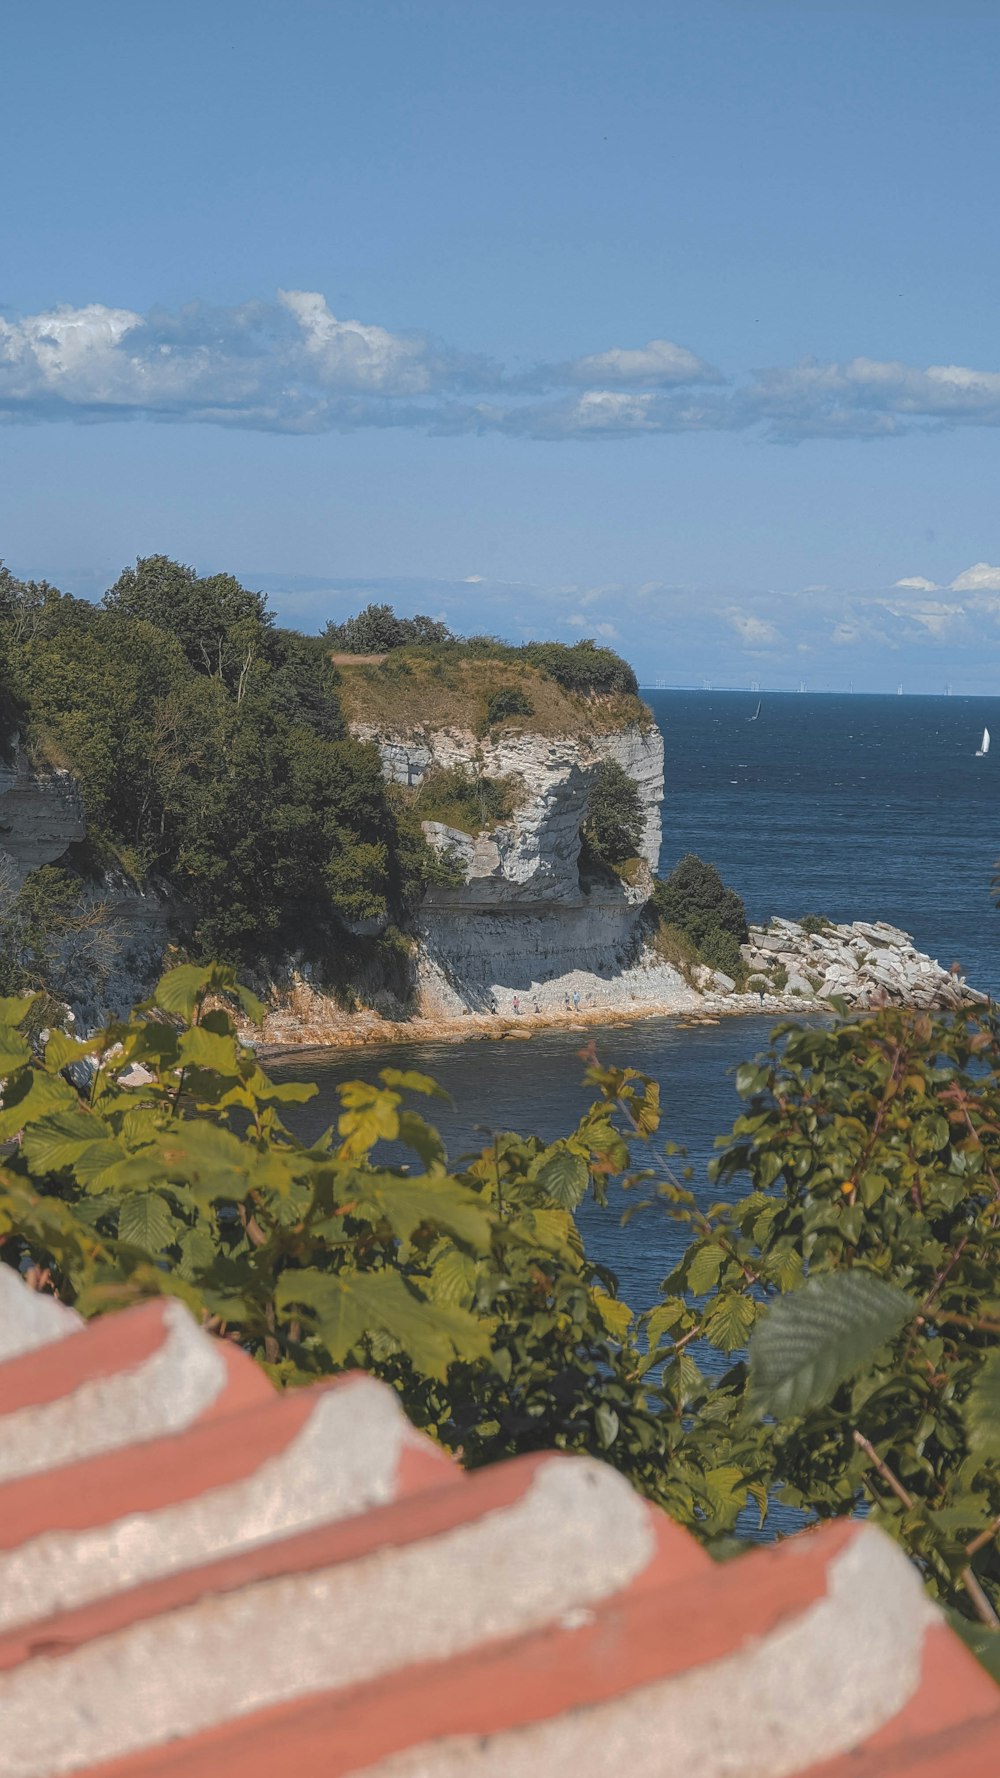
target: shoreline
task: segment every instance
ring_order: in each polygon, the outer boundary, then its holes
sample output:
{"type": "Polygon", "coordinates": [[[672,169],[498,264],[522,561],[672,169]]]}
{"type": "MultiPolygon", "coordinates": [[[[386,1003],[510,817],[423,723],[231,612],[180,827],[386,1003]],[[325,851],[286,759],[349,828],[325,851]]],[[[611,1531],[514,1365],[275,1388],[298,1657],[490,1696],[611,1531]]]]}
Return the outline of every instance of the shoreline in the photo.
{"type": "Polygon", "coordinates": [[[909,935],[883,922],[855,922],[848,926],[819,921],[805,925],[774,916],[767,927],[753,926],[741,951],[749,979],[740,990],[732,978],[703,964],[684,974],[651,951],[610,981],[581,970],[515,992],[506,986],[490,989],[496,1011],[486,1012],[462,1005],[453,985],[430,976],[424,1010],[404,1018],[368,1009],[348,1011],[300,977],[269,1012],[254,1046],[262,1057],[281,1057],[305,1050],[349,1050],[435,1043],[526,1041],[543,1032],[564,1030],[585,1035],[591,1030],[667,1018],[681,1025],[715,1024],[727,1018],[838,1017],[837,1000],[853,1015],[892,1006],[944,1011],[990,1002],[990,997],[969,987],[962,976],[915,949],[909,935]]]}
{"type": "MultiPolygon", "coordinates": [[[[631,1025],[669,1019],[681,1028],[718,1024],[728,1018],[819,1016],[836,1017],[835,1009],[818,1001],[806,1002],[796,997],[765,996],[762,1002],[757,994],[705,995],[702,1004],[690,1008],[644,1002],[631,1008],[597,1006],[561,1014],[556,1012],[512,1014],[416,1015],[410,1020],[390,1020],[373,1013],[343,1014],[344,1025],[304,1026],[299,1035],[259,1041],[254,1047],[261,1060],[281,1060],[309,1051],[349,1051],[438,1043],[529,1041],[536,1035],[562,1030],[585,1037],[590,1030],[631,1025]]],[[[858,1007],[858,1013],[875,1009],[858,1007]]]]}

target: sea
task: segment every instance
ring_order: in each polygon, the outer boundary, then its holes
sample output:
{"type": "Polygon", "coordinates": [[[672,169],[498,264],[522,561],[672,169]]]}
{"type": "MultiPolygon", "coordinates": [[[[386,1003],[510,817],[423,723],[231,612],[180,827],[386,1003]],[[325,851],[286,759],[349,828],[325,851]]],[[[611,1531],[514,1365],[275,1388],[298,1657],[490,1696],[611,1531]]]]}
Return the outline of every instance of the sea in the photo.
{"type": "MultiPolygon", "coordinates": [[[[882,919],[910,933],[916,944],[946,965],[959,961],[971,985],[1000,996],[1000,917],[990,885],[1000,847],[1000,710],[990,698],[850,695],[762,694],[743,693],[645,691],[664,737],[666,764],[662,874],[689,851],[711,861],[742,896],[751,920],[821,914],[837,921],[882,919]],[[983,728],[994,723],[997,751],[975,758],[983,728]]],[[[320,1094],[296,1114],[303,1134],[319,1134],[336,1116],[338,1082],[354,1077],[375,1078],[380,1066],[414,1067],[433,1075],[453,1098],[450,1106],[434,1104],[433,1115],[453,1157],[481,1149],[493,1130],[515,1129],[551,1140],[570,1129],[589,1102],[580,1052],[592,1033],[563,1027],[523,1041],[424,1044],[347,1052],[307,1052],[271,1067],[275,1076],[315,1080],[320,1094]]],[[[691,1189],[704,1205],[719,1195],[707,1179],[708,1160],[741,1109],[732,1080],[737,1064],[766,1048],[774,1021],[750,1016],[698,1026],[660,1018],[593,1032],[601,1060],[649,1073],[660,1082],[665,1118],[654,1160],[657,1171],[689,1167],[691,1189]],[[683,1146],[685,1159],[668,1163],[661,1150],[666,1139],[683,1146]]],[[[622,1224],[623,1201],[614,1198],[607,1209],[588,1203],[581,1215],[589,1251],[618,1274],[621,1295],[637,1309],[651,1306],[683,1240],[675,1224],[654,1207],[622,1224]]]]}

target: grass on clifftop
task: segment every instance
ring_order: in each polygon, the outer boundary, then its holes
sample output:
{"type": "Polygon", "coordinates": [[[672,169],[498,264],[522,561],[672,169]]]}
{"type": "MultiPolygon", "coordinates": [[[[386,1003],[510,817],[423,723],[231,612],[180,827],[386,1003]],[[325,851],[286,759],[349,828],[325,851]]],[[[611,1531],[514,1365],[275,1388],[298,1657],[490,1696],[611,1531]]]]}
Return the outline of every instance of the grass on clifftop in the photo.
{"type": "Polygon", "coordinates": [[[653,717],[638,695],[620,692],[606,695],[569,691],[536,666],[489,658],[427,658],[417,650],[397,649],[378,664],[360,660],[357,665],[338,662],[340,702],[349,724],[370,726],[380,733],[415,733],[446,728],[467,729],[482,737],[508,731],[574,738],[607,733],[632,723],[648,729],[653,717]],[[491,726],[488,713],[502,692],[521,693],[531,712],[507,715],[491,726]]]}

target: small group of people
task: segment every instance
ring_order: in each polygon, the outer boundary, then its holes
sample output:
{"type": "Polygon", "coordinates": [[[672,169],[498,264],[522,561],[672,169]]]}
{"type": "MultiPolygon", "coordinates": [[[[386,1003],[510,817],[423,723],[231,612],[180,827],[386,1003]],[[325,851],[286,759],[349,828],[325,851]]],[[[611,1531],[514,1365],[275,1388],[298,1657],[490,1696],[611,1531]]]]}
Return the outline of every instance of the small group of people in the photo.
{"type": "MultiPolygon", "coordinates": [[[[581,1007],[581,996],[578,988],[571,993],[567,990],[564,995],[564,1007],[566,1012],[579,1012],[581,1007]]],[[[515,992],[512,997],[512,1010],[515,1017],[521,1016],[523,1010],[521,994],[515,992]]],[[[491,1014],[497,1015],[500,1009],[495,992],[490,993],[489,1004],[491,1014]]],[[[531,1010],[538,1015],[542,1010],[537,992],[531,998],[531,1010]]]]}

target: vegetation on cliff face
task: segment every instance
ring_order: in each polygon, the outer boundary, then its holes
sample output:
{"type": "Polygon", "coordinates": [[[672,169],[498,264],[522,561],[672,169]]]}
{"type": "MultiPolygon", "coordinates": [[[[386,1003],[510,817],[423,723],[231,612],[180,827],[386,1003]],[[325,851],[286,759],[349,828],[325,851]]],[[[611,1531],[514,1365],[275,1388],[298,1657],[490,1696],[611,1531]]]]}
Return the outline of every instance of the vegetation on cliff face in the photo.
{"type": "Polygon", "coordinates": [[[667,959],[683,966],[686,952],[693,947],[694,959],[726,974],[739,983],[746,973],[740,950],[749,933],[745,908],[739,893],[724,884],[716,867],[691,853],[684,856],[665,879],[656,882],[649,908],[650,918],[656,922],[659,947],[665,956],[671,948],[678,954],[667,959]]]}
{"type": "Polygon", "coordinates": [[[523,790],[516,779],[491,777],[476,769],[474,764],[469,767],[429,768],[418,790],[412,794],[410,806],[420,821],[438,822],[470,835],[485,833],[510,818],[516,806],[519,789],[523,790]]]}
{"type": "Polygon", "coordinates": [[[593,774],[588,795],[586,817],[581,832],[587,859],[615,867],[622,865],[637,855],[644,831],[644,814],[638,788],[633,780],[616,761],[607,758],[598,764],[593,774]]]}
{"type": "Polygon", "coordinates": [[[211,1326],[241,1340],[284,1386],[358,1365],[392,1382],[411,1417],[471,1466],[547,1445],[599,1454],[709,1541],[782,1502],[823,1518],[867,1507],[915,1560],[929,1589],[965,1618],[993,1628],[1000,1597],[1000,1022],[977,1008],[947,1021],[893,1011],[829,1030],[784,1026],[771,1052],[736,1077],[747,1109],[723,1141],[712,1173],[723,1198],[703,1211],[654,1143],[660,1115],[655,1083],[584,1057],[594,1102],[577,1127],[555,1142],[497,1133],[478,1156],[451,1171],[440,1138],[413,1105],[439,1091],[424,1075],[385,1067],[376,1082],[341,1085],[338,1126],[307,1148],[285,1120],[315,1087],[273,1084],[237,1037],[227,1001],[252,1018],[261,1010],[228,969],[176,968],[133,1018],[84,1043],[40,1026],[40,1006],[28,999],[0,1001],[0,1068],[6,1078],[0,1140],[16,1142],[0,1171],[1,1258],[89,1314],[151,1294],[178,1294],[211,1326]],[[573,1214],[589,1192],[606,1205],[611,1184],[684,1230],[684,1248],[653,1308],[638,1316],[618,1298],[615,1278],[587,1258],[573,1214]]]}
{"type": "MultiPolygon", "coordinates": [[[[615,721],[633,704],[631,669],[605,649],[532,645],[539,664],[529,667],[525,651],[461,642],[431,619],[399,619],[386,607],[373,607],[321,638],[278,627],[262,598],[225,573],[204,577],[160,555],[124,570],[99,607],[0,571],[0,720],[9,747],[15,730],[38,763],[69,768],[83,793],[88,847],[59,862],[59,875],[29,894],[30,907],[3,907],[6,984],[51,982],[62,938],[93,912],[93,879],[107,868],[165,889],[176,912],[177,936],[193,953],[257,965],[297,952],[315,959],[337,953],[347,969],[361,938],[404,923],[442,866],[421,835],[418,813],[384,781],[376,748],[354,739],[347,728],[360,703],[380,705],[396,721],[418,685],[438,720],[449,695],[481,724],[545,722],[568,731],[615,721]],[[387,651],[385,671],[361,665],[340,677],[330,658],[332,641],[349,650],[387,651]],[[50,903],[53,921],[45,934],[41,914],[50,903]]],[[[484,778],[472,794],[490,821],[501,818],[511,799],[484,778]]]]}

